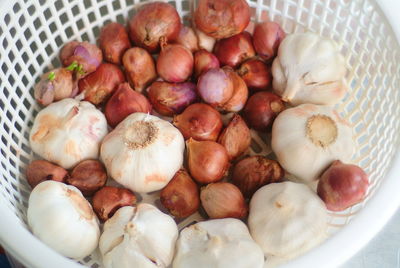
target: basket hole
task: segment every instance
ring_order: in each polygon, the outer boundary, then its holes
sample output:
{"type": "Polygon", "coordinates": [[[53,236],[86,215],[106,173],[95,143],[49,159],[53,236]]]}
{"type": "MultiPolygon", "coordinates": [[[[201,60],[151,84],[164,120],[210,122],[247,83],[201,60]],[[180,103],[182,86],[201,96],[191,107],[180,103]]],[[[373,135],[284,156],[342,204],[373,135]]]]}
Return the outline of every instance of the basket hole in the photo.
{"type": "Polygon", "coordinates": [[[86,41],[90,42],[90,39],[88,34],[86,33],[85,33],[81,36],[82,40],[82,41],[86,41]]]}
{"type": "Polygon", "coordinates": [[[64,43],[61,37],[59,36],[58,35],[55,39],[56,43],[58,47],[62,47],[64,44],[64,43]]]}
{"type": "Polygon", "coordinates": [[[8,80],[11,86],[12,85],[13,86],[15,82],[15,80],[13,76],[11,74],[8,78],[8,80]]]}
{"type": "Polygon", "coordinates": [[[28,12],[30,16],[31,14],[31,16],[35,14],[36,9],[34,5],[32,5],[28,7],[28,12]]]}
{"type": "Polygon", "coordinates": [[[59,17],[62,24],[64,24],[68,22],[68,17],[66,13],[62,13],[64,14],[60,14],[62,15],[59,17]]]}
{"type": "Polygon", "coordinates": [[[23,143],[21,145],[22,150],[28,154],[32,153],[31,152],[31,150],[29,146],[23,143]]]}
{"type": "Polygon", "coordinates": [[[55,6],[57,10],[59,10],[63,8],[64,6],[64,4],[62,0],[58,0],[55,2],[55,6]]]}
{"type": "Polygon", "coordinates": [[[5,50],[8,46],[8,40],[4,38],[3,43],[3,47],[5,50]]]}
{"type": "Polygon", "coordinates": [[[33,23],[35,28],[35,29],[39,29],[42,25],[42,24],[39,18],[36,18],[33,23]]]}
{"type": "Polygon", "coordinates": [[[22,79],[22,81],[25,87],[27,87],[29,83],[29,81],[26,76],[23,76],[22,79]]]}
{"type": "Polygon", "coordinates": [[[100,30],[99,26],[95,26],[93,29],[93,32],[95,36],[99,36],[100,34],[100,30]]]}
{"type": "Polygon", "coordinates": [[[7,13],[4,19],[5,24],[8,25],[10,21],[10,15],[8,14],[7,13]]]}
{"type": "Polygon", "coordinates": [[[71,38],[73,35],[73,31],[70,25],[69,27],[65,29],[65,32],[68,38],[71,38]]]}
{"type": "Polygon", "coordinates": [[[96,17],[94,12],[90,12],[88,15],[88,18],[91,23],[96,21],[96,17]]]}
{"type": "Polygon", "coordinates": [[[103,17],[104,16],[109,14],[107,6],[102,6],[100,9],[100,13],[103,17]]]}
{"type": "Polygon", "coordinates": [[[74,16],[76,16],[80,14],[80,10],[78,6],[74,6],[72,9],[72,12],[74,16]]]}
{"type": "Polygon", "coordinates": [[[23,104],[26,108],[28,110],[33,106],[31,105],[29,100],[28,99],[24,99],[23,102],[23,104]]]}
{"type": "Polygon", "coordinates": [[[6,64],[7,63],[3,63],[1,68],[3,72],[3,74],[6,74],[9,68],[8,67],[6,64]]]}
{"type": "Polygon", "coordinates": [[[116,19],[118,23],[122,24],[126,23],[124,16],[120,14],[120,15],[117,16],[116,19]]]}
{"type": "Polygon", "coordinates": [[[57,57],[56,57],[52,59],[51,64],[54,66],[60,66],[61,64],[60,59],[57,57]]]}
{"type": "Polygon", "coordinates": [[[28,40],[32,37],[32,34],[29,28],[27,28],[24,32],[25,39],[28,40]]]}
{"type": "Polygon", "coordinates": [[[19,111],[18,114],[20,118],[24,121],[26,119],[26,115],[21,111],[19,111]]]}
{"type": "Polygon", "coordinates": [[[44,12],[45,19],[48,20],[52,17],[52,14],[50,9],[48,7],[44,12]]]}
{"type": "Polygon", "coordinates": [[[84,0],[84,4],[85,8],[88,8],[92,6],[91,0],[84,0]]]}
{"type": "Polygon", "coordinates": [[[53,54],[53,50],[51,46],[52,45],[47,45],[45,49],[48,56],[51,56],[53,54]]]}
{"type": "Polygon", "coordinates": [[[79,19],[76,24],[79,30],[80,30],[84,28],[84,23],[82,19],[79,19]]]}
{"type": "Polygon", "coordinates": [[[36,71],[33,65],[30,65],[28,68],[29,71],[32,76],[34,76],[36,72],[36,71]]]}
{"type": "Polygon", "coordinates": [[[119,1],[114,1],[112,4],[114,10],[116,11],[120,9],[121,9],[121,5],[120,5],[119,1]]]}
{"type": "Polygon", "coordinates": [[[19,3],[16,3],[13,7],[14,14],[15,13],[17,13],[21,8],[19,3]]]}

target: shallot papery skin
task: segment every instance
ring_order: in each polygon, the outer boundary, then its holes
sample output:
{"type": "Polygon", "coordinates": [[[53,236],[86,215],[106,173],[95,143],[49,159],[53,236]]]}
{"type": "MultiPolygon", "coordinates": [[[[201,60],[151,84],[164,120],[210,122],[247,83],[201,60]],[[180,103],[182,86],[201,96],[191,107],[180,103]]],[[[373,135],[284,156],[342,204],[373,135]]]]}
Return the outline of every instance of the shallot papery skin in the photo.
{"type": "Polygon", "coordinates": [[[244,61],[255,56],[256,53],[253,46],[251,34],[247,32],[243,32],[238,34],[231,37],[219,40],[216,44],[214,48],[214,53],[219,60],[222,66],[227,65],[234,68],[244,61]]]}
{"type": "Polygon", "coordinates": [[[271,68],[267,65],[261,60],[257,59],[250,59],[241,65],[237,72],[242,78],[245,82],[249,89],[256,91],[266,90],[271,88],[272,81],[272,77],[271,68]]]}
{"type": "Polygon", "coordinates": [[[230,37],[241,32],[246,28],[250,21],[250,8],[246,1],[247,0],[200,0],[194,14],[195,23],[198,29],[211,36],[218,39],[230,37]]]}
{"type": "Polygon", "coordinates": [[[156,67],[157,65],[157,71],[160,77],[169,82],[173,82],[177,83],[186,81],[191,75],[193,71],[194,60],[191,52],[185,47],[181,45],[177,44],[171,44],[173,45],[168,45],[162,48],[161,52],[158,57],[156,67]]]}
{"type": "Polygon", "coordinates": [[[262,57],[265,61],[271,61],[277,54],[279,46],[281,42],[285,37],[285,33],[282,29],[279,24],[269,21],[265,21],[267,22],[260,23],[256,25],[254,30],[253,37],[253,41],[254,47],[258,55],[262,57]]]}
{"type": "Polygon", "coordinates": [[[220,135],[218,139],[218,142],[223,145],[226,149],[230,160],[234,159],[240,156],[247,151],[251,143],[251,136],[250,131],[248,127],[239,114],[235,114],[229,123],[220,135]]]}
{"type": "Polygon", "coordinates": [[[122,60],[126,75],[129,82],[133,89],[141,93],[143,92],[143,90],[157,78],[156,66],[154,60],[149,52],[142,48],[138,47],[134,47],[127,50],[123,56],[122,60]]]}
{"type": "Polygon", "coordinates": [[[162,115],[167,116],[172,116],[176,114],[180,114],[183,110],[191,104],[196,101],[197,97],[196,90],[196,85],[192,83],[188,82],[180,83],[171,83],[159,81],[155,81],[151,86],[148,91],[148,96],[151,103],[154,109],[155,110],[162,115]]]}
{"type": "Polygon", "coordinates": [[[369,185],[368,176],[363,169],[355,165],[342,163],[340,160],[336,160],[332,164],[322,175],[319,180],[317,192],[320,197],[325,203],[328,209],[334,211],[341,211],[349,207],[358,203],[364,199],[369,185]]]}
{"type": "Polygon", "coordinates": [[[120,68],[116,65],[109,63],[103,63],[93,72],[78,81],[79,93],[84,93],[84,100],[88,101],[94,104],[94,105],[98,105],[108,100],[110,96],[114,93],[117,88],[119,84],[125,82],[125,77],[123,73],[120,68]]]}
{"type": "Polygon", "coordinates": [[[187,107],[182,114],[175,116],[173,123],[180,131],[183,135],[185,139],[193,138],[197,140],[203,141],[207,140],[212,141],[216,141],[221,130],[223,125],[220,113],[209,105],[202,103],[196,103],[187,107]]]}
{"type": "Polygon", "coordinates": [[[131,46],[129,38],[127,31],[123,25],[113,22],[115,23],[110,23],[104,26],[101,31],[99,39],[99,45],[104,55],[104,59],[109,62],[120,65],[121,63],[122,57],[126,50],[130,48],[131,46]]]}
{"type": "Polygon", "coordinates": [[[145,4],[139,8],[136,14],[129,20],[129,33],[130,37],[136,45],[144,48],[151,53],[159,52],[160,47],[160,42],[165,43],[174,41],[178,37],[181,27],[181,23],[179,15],[175,8],[170,4],[162,2],[153,2],[145,4]]]}
{"type": "Polygon", "coordinates": [[[258,92],[250,97],[244,109],[244,117],[246,121],[250,127],[260,131],[266,130],[271,127],[274,120],[279,113],[285,109],[285,107],[280,97],[270,92],[262,91],[263,92],[258,92]]]}
{"type": "Polygon", "coordinates": [[[197,141],[191,138],[186,142],[187,150],[187,160],[190,174],[196,181],[202,184],[206,184],[218,181],[222,179],[226,172],[229,167],[229,158],[226,149],[221,145],[215,142],[211,141],[197,141]]]}
{"type": "Polygon", "coordinates": [[[230,100],[233,94],[234,88],[233,82],[229,75],[222,69],[210,69],[201,75],[198,81],[197,88],[199,94],[203,101],[215,107],[219,107],[226,103],[229,99],[230,100]]]}
{"type": "Polygon", "coordinates": [[[230,67],[226,65],[223,69],[226,74],[228,74],[228,75],[232,82],[233,86],[233,90],[231,98],[226,102],[222,105],[218,107],[222,110],[228,112],[237,112],[241,111],[244,107],[248,98],[248,89],[246,84],[242,78],[230,67]]]}
{"type": "Polygon", "coordinates": [[[197,78],[202,74],[207,71],[211,69],[218,68],[220,67],[220,64],[218,58],[213,54],[204,49],[201,49],[194,54],[194,73],[196,78],[197,78]]]}
{"type": "Polygon", "coordinates": [[[198,39],[193,29],[184,25],[183,25],[178,36],[178,37],[175,42],[184,46],[188,49],[193,53],[199,50],[198,41],[198,39]]]}
{"type": "Polygon", "coordinates": [[[105,114],[107,121],[111,127],[115,127],[128,116],[133,113],[139,112],[146,113],[151,113],[151,105],[145,96],[135,91],[130,87],[128,83],[124,83],[120,84],[118,88],[112,97],[108,101],[105,107],[105,114]]]}

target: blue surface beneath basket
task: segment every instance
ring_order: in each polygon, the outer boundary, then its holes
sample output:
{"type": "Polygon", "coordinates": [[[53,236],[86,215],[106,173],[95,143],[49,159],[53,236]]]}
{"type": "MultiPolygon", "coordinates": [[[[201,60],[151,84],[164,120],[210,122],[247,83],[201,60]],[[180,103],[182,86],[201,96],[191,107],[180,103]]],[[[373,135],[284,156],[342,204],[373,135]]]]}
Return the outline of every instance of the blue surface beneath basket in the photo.
{"type": "Polygon", "coordinates": [[[0,268],[11,268],[10,262],[9,264],[7,257],[3,254],[0,254],[0,268]]]}

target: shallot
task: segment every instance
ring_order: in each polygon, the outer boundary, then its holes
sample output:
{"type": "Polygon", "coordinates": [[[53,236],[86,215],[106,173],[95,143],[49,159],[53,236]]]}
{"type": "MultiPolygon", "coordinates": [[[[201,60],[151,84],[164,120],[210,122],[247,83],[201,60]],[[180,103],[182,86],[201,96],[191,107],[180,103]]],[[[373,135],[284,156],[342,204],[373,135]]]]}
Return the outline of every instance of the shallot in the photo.
{"type": "Polygon", "coordinates": [[[200,141],[204,141],[207,140],[212,141],[216,141],[221,130],[223,125],[221,117],[218,111],[206,104],[200,103],[196,103],[187,107],[181,115],[175,116],[173,123],[180,131],[186,139],[193,138],[200,141]]]}
{"type": "Polygon", "coordinates": [[[172,116],[176,114],[180,114],[184,109],[194,102],[197,98],[196,89],[196,85],[192,83],[188,82],[182,83],[170,83],[166,82],[156,81],[151,86],[149,89],[148,94],[149,99],[153,107],[156,111],[162,115],[167,116],[172,116]]]}

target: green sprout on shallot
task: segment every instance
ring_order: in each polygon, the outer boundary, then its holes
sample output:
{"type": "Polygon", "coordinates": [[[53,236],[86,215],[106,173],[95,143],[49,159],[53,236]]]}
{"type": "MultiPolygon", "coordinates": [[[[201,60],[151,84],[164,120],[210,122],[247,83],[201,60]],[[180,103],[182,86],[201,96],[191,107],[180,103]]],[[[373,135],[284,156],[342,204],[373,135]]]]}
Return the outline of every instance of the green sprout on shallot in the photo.
{"type": "Polygon", "coordinates": [[[72,71],[76,71],[77,73],[81,75],[85,74],[85,71],[83,69],[83,65],[81,64],[79,64],[75,61],[69,65],[66,69],[72,71]]]}

